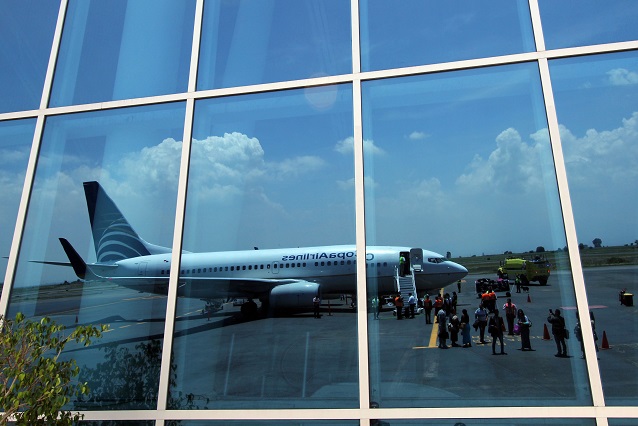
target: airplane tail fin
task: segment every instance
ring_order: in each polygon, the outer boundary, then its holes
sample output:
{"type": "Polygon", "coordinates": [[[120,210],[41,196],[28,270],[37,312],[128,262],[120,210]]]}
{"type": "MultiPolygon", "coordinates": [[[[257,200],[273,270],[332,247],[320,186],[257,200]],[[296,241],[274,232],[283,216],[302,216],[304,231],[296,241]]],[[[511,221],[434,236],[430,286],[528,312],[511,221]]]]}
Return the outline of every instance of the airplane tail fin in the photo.
{"type": "Polygon", "coordinates": [[[87,267],[85,262],[77,252],[67,240],[63,238],[59,238],[63,248],[73,268],[75,273],[80,279],[84,279],[86,276],[87,267]]]}
{"type": "Polygon", "coordinates": [[[84,189],[93,236],[97,260],[98,263],[112,263],[124,259],[153,254],[168,253],[170,249],[153,245],[146,242],[138,235],[125,218],[111,198],[107,194],[98,182],[84,182],[84,189]]]}

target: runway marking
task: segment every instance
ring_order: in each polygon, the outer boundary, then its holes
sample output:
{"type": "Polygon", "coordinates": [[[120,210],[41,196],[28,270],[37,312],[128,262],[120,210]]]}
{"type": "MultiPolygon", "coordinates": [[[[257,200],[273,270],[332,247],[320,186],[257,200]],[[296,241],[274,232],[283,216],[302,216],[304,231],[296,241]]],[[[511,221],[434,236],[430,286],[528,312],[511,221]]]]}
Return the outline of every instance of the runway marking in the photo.
{"type": "Polygon", "coordinates": [[[131,324],[127,325],[121,326],[119,328],[121,329],[131,327],[131,324]]]}

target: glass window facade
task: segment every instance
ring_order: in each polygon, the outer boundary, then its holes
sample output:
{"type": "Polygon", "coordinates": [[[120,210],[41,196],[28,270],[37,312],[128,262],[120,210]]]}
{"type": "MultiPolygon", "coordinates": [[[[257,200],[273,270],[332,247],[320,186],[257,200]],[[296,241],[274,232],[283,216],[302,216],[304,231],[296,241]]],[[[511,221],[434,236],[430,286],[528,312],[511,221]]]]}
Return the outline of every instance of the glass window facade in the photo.
{"type": "Polygon", "coordinates": [[[117,100],[182,92],[187,89],[189,57],[191,50],[195,1],[130,2],[123,0],[114,2],[90,1],[71,1],[68,6],[51,98],[51,106],[60,106],[117,100]]]}
{"type": "Polygon", "coordinates": [[[248,1],[205,2],[198,84],[198,89],[209,89],[266,83],[348,73],[352,70],[350,5],[346,2],[337,0],[320,1],[312,0],[267,0],[256,3],[248,1]]]}
{"type": "Polygon", "coordinates": [[[479,2],[466,3],[461,7],[452,3],[443,1],[423,2],[416,0],[396,2],[383,2],[366,0],[361,2],[361,54],[362,70],[366,71],[413,66],[533,51],[534,45],[528,2],[519,0],[513,1],[499,0],[488,7],[479,2]]]}
{"type": "MultiPolygon", "coordinates": [[[[633,264],[638,243],[633,236],[638,228],[637,215],[627,213],[638,200],[636,189],[638,183],[634,170],[637,159],[638,80],[632,79],[638,68],[638,56],[633,52],[558,60],[551,63],[557,109],[559,119],[576,225],[579,238],[579,249],[585,279],[590,312],[580,316],[588,319],[594,329],[595,352],[602,350],[612,356],[610,339],[617,351],[635,344],[633,336],[637,326],[628,303],[621,303],[621,290],[633,295],[636,291],[637,273],[633,264]],[[625,323],[625,332],[617,332],[612,324],[625,323]],[[574,114],[576,104],[580,106],[578,115],[574,114]],[[621,307],[611,311],[607,306],[621,307]]],[[[601,375],[607,403],[616,405],[633,404],[638,396],[637,376],[622,373],[635,358],[635,353],[625,357],[599,356],[601,375]]],[[[589,339],[581,339],[581,354],[585,356],[585,346],[589,339]]]]}
{"type": "Polygon", "coordinates": [[[89,347],[68,347],[62,358],[76,360],[90,393],[70,401],[66,408],[85,413],[83,424],[273,424],[312,425],[635,424],[638,419],[634,300],[638,264],[636,206],[638,39],[634,29],[638,8],[630,1],[568,3],[539,0],[478,2],[455,8],[446,2],[299,1],[66,1],[4,3],[0,21],[0,138],[2,316],[51,317],[71,330],[79,325],[107,324],[111,329],[89,347]]]}
{"type": "Polygon", "coordinates": [[[0,113],[32,109],[37,109],[40,103],[53,37],[60,1],[54,1],[43,3],[32,1],[22,2],[18,5],[6,1],[2,3],[3,12],[0,17],[0,48],[2,53],[0,57],[0,113]]]}

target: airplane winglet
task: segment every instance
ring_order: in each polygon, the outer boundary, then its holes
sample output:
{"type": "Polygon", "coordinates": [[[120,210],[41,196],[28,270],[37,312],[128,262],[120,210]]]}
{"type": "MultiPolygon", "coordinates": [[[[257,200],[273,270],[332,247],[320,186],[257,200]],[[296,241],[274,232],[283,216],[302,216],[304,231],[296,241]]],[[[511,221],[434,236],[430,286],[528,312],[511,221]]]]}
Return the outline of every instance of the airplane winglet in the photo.
{"type": "Polygon", "coordinates": [[[73,247],[67,240],[63,238],[59,238],[59,239],[66,254],[70,261],[75,273],[80,279],[85,279],[87,267],[85,262],[73,247]]]}

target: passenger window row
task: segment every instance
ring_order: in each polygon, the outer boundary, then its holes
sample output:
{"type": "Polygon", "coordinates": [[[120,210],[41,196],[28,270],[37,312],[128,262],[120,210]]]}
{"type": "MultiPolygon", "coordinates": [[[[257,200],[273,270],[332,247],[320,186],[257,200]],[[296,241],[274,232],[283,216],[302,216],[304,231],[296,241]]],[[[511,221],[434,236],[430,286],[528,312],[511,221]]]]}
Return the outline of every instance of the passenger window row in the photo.
{"type": "MultiPolygon", "coordinates": [[[[249,265],[214,267],[204,268],[182,269],[180,273],[182,275],[195,275],[193,274],[224,272],[246,270],[256,270],[271,269],[271,264],[249,265]]],[[[308,265],[304,262],[302,263],[276,263],[272,264],[272,269],[297,268],[305,267],[308,265]]],[[[346,261],[342,260],[340,261],[315,262],[315,266],[331,266],[356,264],[356,260],[353,261],[349,260],[346,261]]],[[[366,267],[387,267],[387,262],[378,262],[376,263],[366,263],[366,267]]],[[[162,269],[160,272],[161,275],[170,275],[170,269],[162,269]]]]}

